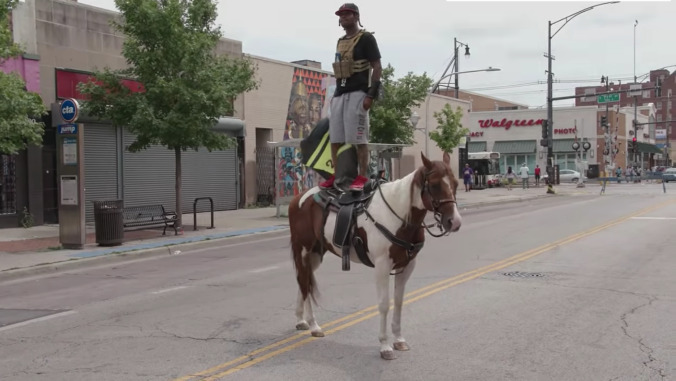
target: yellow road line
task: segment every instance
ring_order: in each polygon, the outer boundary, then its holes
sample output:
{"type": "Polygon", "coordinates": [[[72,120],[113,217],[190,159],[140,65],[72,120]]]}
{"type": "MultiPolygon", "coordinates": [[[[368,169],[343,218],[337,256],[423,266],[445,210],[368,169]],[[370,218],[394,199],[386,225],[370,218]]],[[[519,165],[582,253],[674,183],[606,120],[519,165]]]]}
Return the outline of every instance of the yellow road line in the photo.
{"type": "MultiPolygon", "coordinates": [[[[412,303],[457,285],[477,278],[488,273],[519,263],[557,247],[573,242],[619,224],[633,217],[643,214],[675,202],[671,200],[638,211],[628,215],[590,229],[551,243],[543,245],[491,264],[420,288],[405,295],[404,305],[412,303]]],[[[309,337],[256,358],[252,357],[309,335],[311,332],[305,331],[256,350],[232,360],[215,366],[203,371],[180,378],[173,381],[184,381],[212,374],[214,375],[201,379],[205,381],[213,381],[266,360],[270,358],[307,344],[318,338],[309,337]],[[245,360],[249,360],[227,370],[214,374],[215,373],[245,360]]],[[[351,319],[357,318],[337,327],[324,331],[325,335],[332,334],[379,315],[378,306],[374,305],[322,325],[326,327],[330,327],[351,319]]]]}

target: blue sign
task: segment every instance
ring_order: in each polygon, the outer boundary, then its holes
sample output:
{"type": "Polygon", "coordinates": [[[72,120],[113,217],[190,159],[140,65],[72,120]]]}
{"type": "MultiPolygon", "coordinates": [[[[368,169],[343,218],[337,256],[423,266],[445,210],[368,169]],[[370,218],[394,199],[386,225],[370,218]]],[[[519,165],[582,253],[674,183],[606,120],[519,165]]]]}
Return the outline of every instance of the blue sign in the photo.
{"type": "Polygon", "coordinates": [[[58,134],[77,134],[77,125],[75,124],[64,124],[58,126],[58,134]]]}
{"type": "Polygon", "coordinates": [[[62,101],[60,108],[60,114],[63,120],[67,123],[72,123],[77,120],[79,112],[79,105],[75,99],[70,98],[62,101]]]}

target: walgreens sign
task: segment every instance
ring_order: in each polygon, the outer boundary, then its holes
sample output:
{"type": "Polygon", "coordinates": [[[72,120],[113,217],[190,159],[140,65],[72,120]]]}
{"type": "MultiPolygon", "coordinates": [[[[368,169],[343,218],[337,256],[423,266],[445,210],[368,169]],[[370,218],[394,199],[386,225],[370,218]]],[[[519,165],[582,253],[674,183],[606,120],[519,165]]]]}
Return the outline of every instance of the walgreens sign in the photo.
{"type": "MultiPolygon", "coordinates": [[[[541,126],[544,119],[517,119],[513,120],[504,118],[501,120],[489,119],[479,120],[478,122],[481,128],[503,128],[508,131],[512,126],[519,127],[541,126]]],[[[556,134],[573,134],[577,133],[577,128],[555,128],[553,132],[556,134]]],[[[483,136],[483,132],[472,132],[473,136],[483,136]]]]}
{"type": "Polygon", "coordinates": [[[534,126],[538,125],[542,125],[543,119],[535,119],[509,120],[505,118],[501,120],[487,119],[478,121],[481,128],[488,128],[492,127],[501,128],[505,128],[505,130],[509,130],[512,126],[521,127],[534,126]]]}

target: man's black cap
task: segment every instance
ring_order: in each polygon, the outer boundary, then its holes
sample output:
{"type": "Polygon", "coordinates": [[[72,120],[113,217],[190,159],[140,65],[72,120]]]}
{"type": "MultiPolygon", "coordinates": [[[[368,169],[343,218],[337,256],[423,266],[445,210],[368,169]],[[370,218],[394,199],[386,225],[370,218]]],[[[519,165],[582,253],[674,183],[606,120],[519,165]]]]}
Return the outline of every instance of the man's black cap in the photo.
{"type": "Polygon", "coordinates": [[[359,8],[353,3],[344,3],[335,13],[336,15],[340,15],[340,13],[347,11],[353,12],[358,15],[359,15],[359,8]]]}

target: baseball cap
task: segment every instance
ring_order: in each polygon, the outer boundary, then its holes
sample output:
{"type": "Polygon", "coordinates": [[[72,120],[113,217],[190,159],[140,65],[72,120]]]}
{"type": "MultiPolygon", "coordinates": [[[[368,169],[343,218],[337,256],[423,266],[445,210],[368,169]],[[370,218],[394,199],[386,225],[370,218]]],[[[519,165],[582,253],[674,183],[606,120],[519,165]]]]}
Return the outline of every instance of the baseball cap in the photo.
{"type": "Polygon", "coordinates": [[[338,15],[342,12],[348,11],[356,13],[358,16],[359,12],[359,8],[353,3],[344,3],[334,14],[338,15]]]}

